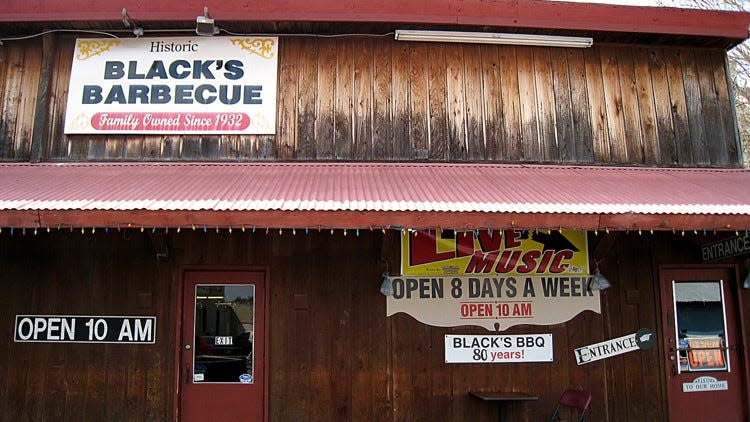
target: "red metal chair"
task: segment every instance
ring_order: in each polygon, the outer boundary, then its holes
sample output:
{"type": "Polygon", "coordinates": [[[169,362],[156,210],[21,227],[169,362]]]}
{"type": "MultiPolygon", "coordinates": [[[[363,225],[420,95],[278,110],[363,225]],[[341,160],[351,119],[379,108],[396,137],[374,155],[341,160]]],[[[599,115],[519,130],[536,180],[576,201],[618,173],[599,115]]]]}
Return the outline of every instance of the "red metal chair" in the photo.
{"type": "Polygon", "coordinates": [[[583,421],[585,414],[589,408],[592,398],[592,396],[590,392],[583,390],[567,389],[562,395],[555,409],[550,421],[561,421],[559,413],[562,406],[580,409],[580,414],[578,421],[579,422],[583,421]]]}

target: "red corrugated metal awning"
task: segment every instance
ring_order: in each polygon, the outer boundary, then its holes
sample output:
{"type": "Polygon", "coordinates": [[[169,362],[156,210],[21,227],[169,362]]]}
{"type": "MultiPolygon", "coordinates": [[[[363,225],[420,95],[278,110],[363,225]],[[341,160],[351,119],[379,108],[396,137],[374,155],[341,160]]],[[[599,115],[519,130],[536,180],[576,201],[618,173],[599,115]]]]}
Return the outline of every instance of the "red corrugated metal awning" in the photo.
{"type": "Polygon", "coordinates": [[[645,229],[665,230],[678,229],[741,230],[750,228],[750,171],[735,169],[674,169],[534,165],[412,163],[148,163],[0,164],[0,226],[7,227],[189,227],[193,225],[214,227],[337,228],[403,227],[414,228],[500,228],[645,229]]]}

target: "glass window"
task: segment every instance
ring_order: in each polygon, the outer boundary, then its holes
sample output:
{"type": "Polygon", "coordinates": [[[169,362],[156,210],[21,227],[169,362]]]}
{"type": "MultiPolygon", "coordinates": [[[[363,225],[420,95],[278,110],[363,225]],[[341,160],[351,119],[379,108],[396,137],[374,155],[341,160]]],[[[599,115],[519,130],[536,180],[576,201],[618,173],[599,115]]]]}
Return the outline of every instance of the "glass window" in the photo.
{"type": "Polygon", "coordinates": [[[684,282],[674,281],[673,285],[676,319],[676,334],[678,341],[679,372],[728,370],[726,350],[726,331],[724,301],[722,285],[722,281],[708,281],[684,282]]]}
{"type": "Polygon", "coordinates": [[[194,355],[193,382],[253,383],[254,285],[197,285],[195,300],[194,355]]]}

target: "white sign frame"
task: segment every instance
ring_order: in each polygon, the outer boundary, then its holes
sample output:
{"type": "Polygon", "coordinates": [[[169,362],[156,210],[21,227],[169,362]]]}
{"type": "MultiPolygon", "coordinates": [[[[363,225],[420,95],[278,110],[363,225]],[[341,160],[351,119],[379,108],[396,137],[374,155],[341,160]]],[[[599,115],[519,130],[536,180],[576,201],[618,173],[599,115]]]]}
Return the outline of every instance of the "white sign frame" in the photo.
{"type": "Polygon", "coordinates": [[[446,363],[509,363],[532,362],[553,362],[553,343],[552,334],[527,334],[525,335],[445,335],[445,341],[444,346],[446,363]]]}
{"type": "Polygon", "coordinates": [[[579,366],[585,364],[597,361],[641,349],[636,340],[636,333],[598,343],[578,348],[574,350],[576,362],[579,366]]]}
{"type": "Polygon", "coordinates": [[[272,134],[276,131],[277,86],[278,72],[278,37],[229,36],[225,37],[201,37],[196,35],[190,37],[77,39],[72,62],[64,129],[65,134],[272,134]]]}
{"type": "Polygon", "coordinates": [[[115,344],[155,344],[156,340],[157,321],[156,316],[117,316],[107,315],[103,316],[83,315],[16,315],[14,330],[14,342],[25,343],[62,343],[115,344]]]}
{"type": "Polygon", "coordinates": [[[686,393],[713,391],[721,391],[728,390],[728,380],[719,380],[714,377],[708,376],[699,376],[691,382],[683,383],[682,391],[686,393]]]}

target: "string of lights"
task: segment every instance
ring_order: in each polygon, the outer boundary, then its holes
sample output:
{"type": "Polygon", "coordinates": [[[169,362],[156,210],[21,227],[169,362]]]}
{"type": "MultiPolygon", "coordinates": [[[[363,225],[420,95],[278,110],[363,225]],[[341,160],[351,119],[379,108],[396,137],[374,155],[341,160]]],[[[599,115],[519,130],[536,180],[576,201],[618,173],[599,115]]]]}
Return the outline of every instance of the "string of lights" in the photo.
{"type": "MultiPolygon", "coordinates": [[[[260,227],[253,225],[225,226],[198,224],[158,227],[127,223],[128,224],[110,227],[92,226],[88,227],[59,224],[55,226],[18,227],[12,226],[0,227],[0,235],[7,234],[12,236],[18,233],[25,235],[30,232],[36,235],[43,231],[47,233],[66,230],[70,232],[78,231],[82,234],[94,234],[98,231],[106,233],[113,231],[134,230],[142,233],[147,231],[151,233],[162,232],[166,234],[173,232],[179,234],[182,230],[207,233],[211,232],[220,233],[224,231],[230,234],[237,232],[244,233],[254,233],[264,230],[266,235],[276,231],[280,235],[290,233],[294,236],[301,232],[305,234],[327,231],[332,235],[340,232],[344,237],[351,233],[358,237],[362,231],[381,231],[384,235],[388,231],[395,231],[404,236],[411,234],[416,237],[421,233],[449,230],[466,236],[470,233],[475,237],[479,237],[479,233],[485,231],[491,234],[496,231],[511,230],[527,230],[535,232],[551,233],[553,231],[561,232],[565,230],[580,231],[582,229],[570,228],[525,228],[519,227],[495,228],[455,229],[431,228],[404,228],[399,226],[371,227],[325,227],[321,226],[307,227],[260,227]]],[[[635,230],[615,228],[604,228],[604,233],[610,234],[612,230],[626,233],[635,232],[640,236],[645,234],[650,235],[660,232],[670,232],[674,235],[684,236],[688,234],[706,236],[710,233],[714,235],[720,232],[733,232],[738,237],[742,231],[747,236],[750,231],[733,230],[729,228],[721,230],[713,229],[689,230],[661,227],[657,230],[651,229],[647,230],[639,229],[635,230]]],[[[592,230],[595,236],[600,236],[600,230],[592,230]]]]}

